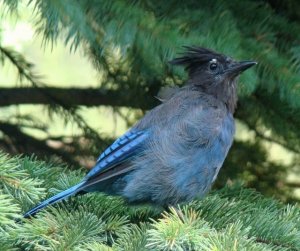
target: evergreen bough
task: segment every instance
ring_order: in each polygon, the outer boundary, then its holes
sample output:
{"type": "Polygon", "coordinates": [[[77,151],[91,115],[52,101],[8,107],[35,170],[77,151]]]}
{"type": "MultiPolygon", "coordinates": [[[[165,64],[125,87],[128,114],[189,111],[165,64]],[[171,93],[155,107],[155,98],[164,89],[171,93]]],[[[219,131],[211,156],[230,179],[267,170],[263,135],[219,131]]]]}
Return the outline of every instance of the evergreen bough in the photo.
{"type": "Polygon", "coordinates": [[[83,177],[83,173],[76,171],[71,171],[65,167],[40,161],[32,157],[9,157],[1,152],[0,157],[0,244],[1,250],[85,250],[89,251],[108,250],[216,250],[300,250],[300,208],[296,205],[285,205],[273,199],[264,197],[253,190],[243,188],[239,185],[228,186],[220,190],[212,192],[202,200],[195,200],[188,204],[180,205],[176,208],[170,208],[166,211],[148,205],[136,206],[129,206],[120,198],[97,193],[74,197],[64,202],[60,202],[38,213],[35,218],[23,219],[22,214],[41,200],[69,187],[83,177]]]}
{"type": "MultiPolygon", "coordinates": [[[[278,143],[298,155],[300,151],[300,75],[300,43],[298,1],[236,1],[161,1],[158,5],[155,1],[43,0],[28,2],[34,9],[36,31],[43,35],[45,44],[55,44],[60,37],[73,51],[83,47],[87,55],[102,75],[102,80],[99,84],[100,93],[125,93],[114,108],[117,113],[119,106],[147,109],[155,105],[153,99],[162,85],[181,84],[185,76],[182,70],[171,68],[166,62],[174,57],[182,45],[199,45],[209,47],[241,59],[256,59],[259,63],[257,70],[244,73],[239,88],[239,106],[236,117],[256,134],[255,142],[235,142],[224,170],[234,172],[228,177],[241,178],[265,193],[274,193],[274,185],[277,195],[285,197],[286,187],[277,181],[285,177],[287,166],[276,164],[269,160],[261,142],[265,140],[278,143]],[[252,175],[256,176],[255,183],[251,183],[252,175]]],[[[37,214],[36,218],[23,220],[22,214],[40,201],[77,183],[83,176],[82,171],[71,171],[66,167],[28,157],[10,157],[1,152],[0,160],[0,250],[242,250],[300,250],[300,214],[298,205],[285,205],[273,199],[264,197],[253,190],[245,189],[238,185],[232,185],[211,193],[203,199],[165,211],[145,205],[140,207],[128,206],[119,198],[96,193],[71,198],[37,214]]],[[[80,106],[72,106],[57,98],[42,88],[47,86],[22,54],[0,45],[0,63],[7,61],[16,67],[21,82],[42,90],[49,98],[49,112],[58,114],[67,121],[76,122],[83,130],[84,136],[93,140],[86,152],[97,155],[103,142],[98,133],[88,126],[80,115],[80,106]]],[[[16,130],[34,124],[36,129],[46,131],[46,125],[32,116],[16,116],[0,123],[0,130],[5,134],[5,125],[16,130]]],[[[20,1],[3,0],[11,13],[17,13],[20,1]]],[[[295,158],[292,166],[299,165],[299,158],[295,158]]],[[[17,140],[15,135],[6,134],[10,139],[17,140]]]]}

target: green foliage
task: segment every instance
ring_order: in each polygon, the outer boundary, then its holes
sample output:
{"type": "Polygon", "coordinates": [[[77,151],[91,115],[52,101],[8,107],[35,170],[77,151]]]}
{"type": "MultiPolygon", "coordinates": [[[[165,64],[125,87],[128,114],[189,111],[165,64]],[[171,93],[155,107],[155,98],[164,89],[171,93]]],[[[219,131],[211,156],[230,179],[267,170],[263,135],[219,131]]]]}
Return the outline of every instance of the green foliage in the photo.
{"type": "MultiPolygon", "coordinates": [[[[77,183],[83,176],[82,171],[71,171],[67,168],[26,157],[10,157],[0,153],[0,250],[190,250],[300,250],[300,213],[298,205],[284,205],[275,200],[263,197],[258,193],[238,186],[236,181],[242,181],[247,187],[253,187],[267,195],[274,195],[283,200],[292,199],[291,190],[285,183],[288,168],[300,166],[300,158],[295,158],[291,165],[284,165],[270,160],[263,142],[274,142],[281,145],[296,155],[300,153],[300,43],[298,1],[284,1],[222,1],[174,1],[146,1],[126,0],[110,1],[94,0],[86,1],[32,0],[27,3],[33,8],[36,31],[44,36],[44,46],[55,44],[60,38],[73,51],[83,48],[103,77],[98,86],[102,94],[111,91],[122,94],[120,104],[124,106],[147,109],[157,104],[153,99],[162,85],[182,84],[186,76],[182,69],[172,68],[166,63],[179,52],[182,45],[200,45],[224,52],[238,59],[254,59],[259,62],[258,66],[242,75],[239,87],[239,108],[235,116],[255,134],[255,141],[236,141],[216,186],[220,188],[231,179],[228,186],[199,200],[166,211],[148,206],[128,206],[122,199],[101,194],[90,194],[69,199],[39,213],[36,218],[23,220],[21,214],[40,201],[77,183]]],[[[64,121],[77,124],[82,130],[82,136],[88,142],[83,145],[80,137],[74,138],[73,144],[79,151],[97,154],[106,141],[86,123],[80,114],[80,105],[71,105],[44,90],[42,94],[49,98],[48,111],[50,115],[59,114],[64,121]]],[[[21,54],[0,44],[0,63],[9,62],[15,67],[21,84],[38,88],[47,87],[46,81],[34,71],[33,65],[21,54]]],[[[48,125],[33,116],[16,116],[0,120],[0,129],[10,139],[20,137],[23,128],[33,127],[46,132],[48,125]],[[5,133],[3,127],[8,125],[10,130],[5,133]]],[[[17,13],[21,1],[3,0],[10,13],[17,13]]],[[[52,151],[71,163],[75,154],[70,150],[69,160],[64,152],[52,151]]],[[[114,111],[119,112],[118,107],[114,107],[114,111]]],[[[142,114],[137,112],[136,118],[142,114]]]]}
{"type": "Polygon", "coordinates": [[[38,213],[35,218],[27,219],[22,219],[21,213],[38,202],[28,198],[36,198],[40,200],[49,196],[53,193],[64,189],[79,180],[83,176],[77,171],[70,171],[64,168],[36,160],[32,158],[9,157],[1,153],[0,158],[0,187],[2,191],[0,195],[0,243],[2,250],[62,250],[111,251],[122,250],[126,251],[157,250],[253,250],[300,250],[300,208],[296,205],[284,205],[275,200],[263,196],[252,190],[242,188],[238,185],[228,186],[216,192],[212,193],[202,200],[195,200],[188,204],[165,210],[148,206],[129,206],[122,199],[97,193],[73,197],[65,202],[61,202],[38,213]],[[20,183],[24,179],[28,181],[27,187],[37,187],[36,180],[40,181],[39,189],[27,189],[32,192],[24,192],[23,186],[16,186],[11,189],[4,189],[7,185],[7,177],[11,178],[10,183],[20,183]],[[23,173],[23,178],[18,176],[23,173]],[[47,196],[45,191],[50,192],[47,196]]]}
{"type": "Polygon", "coordinates": [[[14,231],[12,237],[17,239],[16,244],[21,248],[29,250],[35,249],[44,250],[69,250],[84,243],[88,243],[92,241],[102,242],[104,239],[101,234],[104,232],[103,224],[99,218],[93,214],[82,211],[75,211],[71,213],[64,212],[63,210],[52,210],[52,214],[46,213],[36,219],[24,223],[14,231]]]}
{"type": "MultiPolygon", "coordinates": [[[[1,153],[0,158],[1,167],[0,168],[1,176],[0,174],[1,186],[2,191],[12,195],[17,202],[22,198],[22,202],[24,202],[24,205],[29,204],[36,203],[41,197],[45,195],[45,190],[42,186],[42,180],[35,178],[31,178],[29,175],[22,167],[19,163],[19,159],[9,159],[8,156],[1,153]]],[[[14,209],[13,212],[17,210],[14,209]]]]}

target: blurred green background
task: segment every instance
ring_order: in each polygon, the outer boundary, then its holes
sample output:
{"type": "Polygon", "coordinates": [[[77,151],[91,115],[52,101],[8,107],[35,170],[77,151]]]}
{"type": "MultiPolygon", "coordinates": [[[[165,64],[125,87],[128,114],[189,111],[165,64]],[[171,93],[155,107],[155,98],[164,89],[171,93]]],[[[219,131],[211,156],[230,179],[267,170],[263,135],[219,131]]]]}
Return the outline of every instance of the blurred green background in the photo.
{"type": "Polygon", "coordinates": [[[154,1],[117,1],[113,3],[105,1],[5,1],[0,4],[1,15],[0,20],[0,97],[4,102],[0,107],[1,114],[0,123],[1,149],[12,154],[33,154],[56,161],[67,162],[73,168],[91,168],[101,150],[127,129],[149,109],[159,103],[154,97],[162,86],[182,84],[187,77],[182,70],[169,66],[167,62],[182,51],[181,45],[200,45],[224,52],[240,59],[253,59],[259,61],[259,66],[242,76],[239,88],[240,101],[236,115],[237,131],[234,146],[221,172],[215,187],[222,187],[225,183],[242,182],[245,186],[252,187],[269,196],[275,196],[285,201],[298,201],[300,197],[300,136],[300,34],[299,1],[293,1],[213,1],[197,1],[158,3],[154,1]],[[79,102],[73,105],[46,90],[50,87],[73,88],[79,91],[90,88],[111,100],[101,105],[101,98],[92,106],[79,102]],[[16,92],[25,87],[41,90],[40,95],[47,95],[48,104],[18,104],[6,102],[5,87],[16,92]]]}

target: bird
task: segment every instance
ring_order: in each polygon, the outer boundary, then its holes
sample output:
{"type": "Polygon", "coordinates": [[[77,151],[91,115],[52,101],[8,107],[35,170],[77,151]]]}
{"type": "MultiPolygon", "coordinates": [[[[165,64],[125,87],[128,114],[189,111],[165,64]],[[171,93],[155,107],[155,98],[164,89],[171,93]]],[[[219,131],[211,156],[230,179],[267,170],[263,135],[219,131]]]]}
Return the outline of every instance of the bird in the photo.
{"type": "Polygon", "coordinates": [[[180,56],[170,61],[171,65],[184,67],[189,77],[182,87],[167,88],[157,96],[161,103],[146,113],[144,117],[106,149],[97,160],[95,165],[78,184],[47,199],[23,215],[26,218],[33,216],[45,207],[66,199],[71,196],[94,192],[101,192],[111,195],[121,196],[129,203],[147,203],[164,207],[190,201],[196,198],[201,199],[207,194],[215,180],[233,142],[235,131],[234,113],[237,105],[237,88],[238,78],[241,73],[258,63],[251,60],[239,61],[211,49],[195,46],[186,46],[180,56]]]}

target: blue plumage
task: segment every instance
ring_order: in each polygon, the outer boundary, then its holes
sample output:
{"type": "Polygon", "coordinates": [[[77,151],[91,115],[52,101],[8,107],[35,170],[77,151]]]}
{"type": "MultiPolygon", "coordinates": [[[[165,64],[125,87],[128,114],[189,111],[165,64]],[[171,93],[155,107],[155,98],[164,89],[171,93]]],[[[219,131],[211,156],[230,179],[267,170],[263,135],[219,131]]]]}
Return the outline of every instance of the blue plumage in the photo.
{"type": "Polygon", "coordinates": [[[23,216],[26,218],[32,215],[33,215],[40,210],[47,206],[60,201],[67,198],[75,193],[78,188],[83,184],[81,183],[78,184],[64,191],[59,193],[44,201],[34,208],[25,213],[23,216]]]}
{"type": "Polygon", "coordinates": [[[91,178],[91,177],[100,173],[110,167],[121,161],[133,153],[148,136],[148,132],[144,131],[130,130],[118,139],[109,147],[102,153],[98,159],[94,168],[87,174],[86,179],[91,178]]]}
{"type": "Polygon", "coordinates": [[[185,66],[189,73],[189,79],[183,88],[170,88],[159,98],[163,103],[151,110],[131,129],[117,140],[100,155],[95,166],[80,183],[46,200],[26,213],[23,217],[29,217],[45,207],[75,194],[98,191],[114,195],[119,195],[123,197],[129,202],[147,202],[162,206],[171,205],[190,200],[197,197],[202,197],[207,193],[215,179],[223,163],[232,144],[235,128],[233,116],[237,101],[236,88],[237,76],[244,70],[256,63],[252,61],[237,62],[226,56],[204,48],[189,47],[187,52],[183,57],[175,59],[171,63],[185,66]]]}

